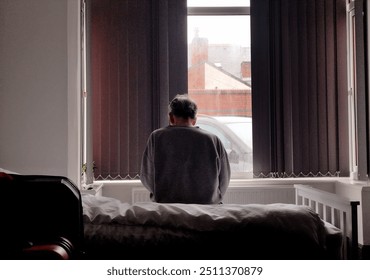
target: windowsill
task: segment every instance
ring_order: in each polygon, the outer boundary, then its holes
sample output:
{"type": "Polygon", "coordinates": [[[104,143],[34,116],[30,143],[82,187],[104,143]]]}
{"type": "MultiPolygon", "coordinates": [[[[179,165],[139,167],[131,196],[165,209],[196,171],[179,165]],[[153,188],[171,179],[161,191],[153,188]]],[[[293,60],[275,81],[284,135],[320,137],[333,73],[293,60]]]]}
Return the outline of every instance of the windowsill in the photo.
{"type": "MultiPolygon", "coordinates": [[[[311,178],[277,178],[243,179],[232,179],[229,185],[228,191],[234,194],[239,191],[247,193],[257,194],[261,191],[267,193],[271,191],[270,195],[274,201],[284,201],[287,199],[286,194],[293,195],[293,197],[288,198],[291,204],[294,200],[294,184],[298,184],[309,185],[320,190],[338,194],[339,195],[354,201],[361,201],[362,205],[366,205],[368,200],[370,202],[370,187],[368,182],[354,180],[349,177],[327,177],[311,178]]],[[[113,197],[123,202],[130,203],[134,202],[134,191],[146,190],[139,179],[134,180],[128,180],[112,181],[108,180],[94,182],[99,183],[104,185],[102,196],[113,197]]],[[[259,201],[258,196],[255,201],[259,201]]]]}
{"type": "MultiPolygon", "coordinates": [[[[299,184],[318,183],[341,183],[356,186],[370,186],[370,181],[365,181],[355,180],[349,177],[310,177],[302,178],[299,177],[295,178],[260,178],[238,179],[231,179],[229,187],[250,186],[275,185],[277,186],[282,185],[286,186],[289,185],[299,184]]],[[[137,179],[131,180],[104,180],[94,181],[94,184],[102,184],[117,185],[138,186],[142,186],[141,180],[137,179]]]]}

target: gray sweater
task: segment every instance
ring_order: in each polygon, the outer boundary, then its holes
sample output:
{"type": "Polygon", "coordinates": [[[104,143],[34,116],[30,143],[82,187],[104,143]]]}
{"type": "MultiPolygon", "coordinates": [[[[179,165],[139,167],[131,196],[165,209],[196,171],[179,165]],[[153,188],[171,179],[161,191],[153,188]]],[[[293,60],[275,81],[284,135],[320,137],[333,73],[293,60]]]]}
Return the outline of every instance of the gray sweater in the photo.
{"type": "Polygon", "coordinates": [[[214,204],[222,202],[223,197],[229,184],[230,178],[230,167],[226,151],[218,137],[198,127],[190,127],[168,126],[156,130],[150,135],[142,160],[140,178],[143,184],[150,192],[151,200],[162,203],[185,203],[214,204]]]}

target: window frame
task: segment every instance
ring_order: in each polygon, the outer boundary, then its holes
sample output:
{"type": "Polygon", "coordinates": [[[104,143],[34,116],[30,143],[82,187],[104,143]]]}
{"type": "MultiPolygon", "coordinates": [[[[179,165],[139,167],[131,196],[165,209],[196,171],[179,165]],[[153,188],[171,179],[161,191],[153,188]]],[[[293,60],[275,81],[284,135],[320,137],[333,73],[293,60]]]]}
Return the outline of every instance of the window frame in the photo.
{"type": "MultiPolygon", "coordinates": [[[[187,6],[187,16],[207,16],[218,15],[216,16],[222,15],[226,16],[231,15],[246,15],[250,16],[250,6],[229,6],[221,7],[217,6],[209,7],[199,6],[201,7],[195,6],[187,6]]],[[[350,143],[352,151],[354,151],[353,145],[357,145],[356,141],[352,139],[350,143]]],[[[82,158],[83,158],[90,154],[90,153],[82,150],[82,158]]],[[[82,138],[85,139],[89,139],[89,137],[85,136],[87,133],[83,133],[82,138]]],[[[351,160],[350,168],[356,169],[356,165],[352,165],[352,161],[351,160]]],[[[352,138],[354,134],[350,132],[348,137],[352,138]]],[[[85,98],[85,90],[83,90],[82,93],[85,98]]],[[[81,0],[81,3],[85,3],[85,0],[81,0]]]]}
{"type": "Polygon", "coordinates": [[[356,93],[356,72],[355,49],[355,29],[354,31],[355,25],[354,23],[355,19],[354,1],[350,1],[347,5],[347,43],[348,55],[347,59],[348,63],[347,69],[348,83],[348,111],[349,133],[349,158],[350,162],[349,166],[350,170],[350,178],[358,180],[358,155],[357,132],[357,108],[356,104],[357,100],[356,93]]]}
{"type": "Polygon", "coordinates": [[[250,7],[248,6],[234,6],[212,7],[202,7],[188,6],[187,10],[188,12],[188,16],[212,16],[218,15],[216,16],[222,15],[226,16],[227,14],[228,16],[235,15],[250,15],[250,7]]]}
{"type": "Polygon", "coordinates": [[[349,130],[349,155],[350,179],[358,181],[366,181],[369,179],[370,167],[370,150],[368,146],[370,141],[369,134],[370,129],[369,112],[370,105],[369,100],[369,87],[368,76],[369,78],[368,63],[369,51],[365,35],[368,31],[369,23],[366,24],[366,19],[363,15],[368,13],[365,9],[364,1],[347,0],[347,70],[348,92],[349,130]]]}

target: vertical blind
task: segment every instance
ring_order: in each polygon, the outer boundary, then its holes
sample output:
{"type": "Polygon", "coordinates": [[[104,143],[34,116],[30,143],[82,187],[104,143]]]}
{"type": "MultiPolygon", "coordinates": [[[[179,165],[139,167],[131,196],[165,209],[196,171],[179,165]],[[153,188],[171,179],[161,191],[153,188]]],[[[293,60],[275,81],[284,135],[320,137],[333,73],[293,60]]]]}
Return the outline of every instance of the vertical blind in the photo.
{"type": "Polygon", "coordinates": [[[251,45],[253,101],[252,107],[253,117],[253,148],[254,176],[259,177],[332,176],[348,176],[349,171],[348,146],[348,129],[346,43],[346,0],[314,0],[308,1],[286,0],[251,0],[251,45]]]}
{"type": "Polygon", "coordinates": [[[170,99],[179,93],[184,93],[187,87],[186,10],[186,0],[175,1],[163,0],[156,1],[146,0],[91,0],[89,17],[90,15],[91,77],[93,154],[93,159],[95,166],[94,179],[116,179],[137,178],[140,170],[140,162],[147,139],[151,131],[167,123],[167,106],[170,99]]]}
{"type": "MultiPolygon", "coordinates": [[[[348,175],[348,150],[346,36],[346,0],[314,0],[308,1],[286,0],[251,0],[251,44],[253,101],[252,105],[253,125],[253,167],[255,176],[283,177],[292,176],[348,175]]],[[[137,0],[91,0],[91,21],[91,74],[93,113],[93,158],[96,167],[95,174],[96,179],[111,179],[134,178],[139,174],[141,155],[151,130],[167,124],[167,106],[170,99],[177,94],[187,92],[187,54],[186,23],[187,13],[186,0],[137,0]]]]}

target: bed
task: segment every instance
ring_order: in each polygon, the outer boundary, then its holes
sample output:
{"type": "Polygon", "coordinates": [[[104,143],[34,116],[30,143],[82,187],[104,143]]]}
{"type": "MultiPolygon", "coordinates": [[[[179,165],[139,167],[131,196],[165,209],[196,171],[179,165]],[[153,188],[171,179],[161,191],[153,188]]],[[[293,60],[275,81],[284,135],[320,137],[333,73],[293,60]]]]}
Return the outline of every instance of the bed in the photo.
{"type": "Polygon", "coordinates": [[[343,259],[359,259],[358,229],[358,207],[361,203],[358,201],[351,201],[344,197],[339,196],[334,193],[329,192],[318,189],[309,185],[299,184],[295,184],[296,204],[299,205],[305,205],[309,207],[318,214],[323,221],[325,225],[332,225],[341,230],[343,236],[341,250],[340,254],[343,259]]]}
{"type": "Polygon", "coordinates": [[[84,229],[84,255],[86,259],[183,259],[264,259],[283,260],[296,259],[300,260],[319,259],[343,259],[343,231],[339,228],[324,220],[320,216],[312,207],[305,205],[283,204],[250,204],[246,205],[236,204],[205,205],[191,204],[162,204],[151,202],[145,202],[132,204],[124,203],[112,198],[104,197],[98,197],[88,194],[82,194],[84,229]]]}

